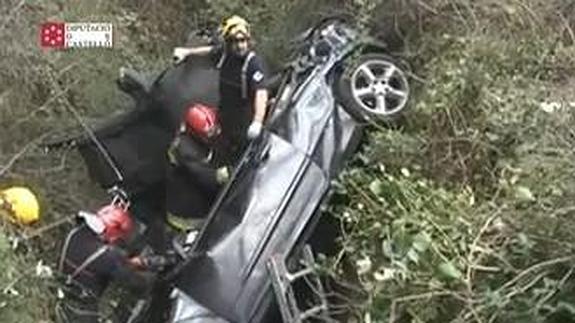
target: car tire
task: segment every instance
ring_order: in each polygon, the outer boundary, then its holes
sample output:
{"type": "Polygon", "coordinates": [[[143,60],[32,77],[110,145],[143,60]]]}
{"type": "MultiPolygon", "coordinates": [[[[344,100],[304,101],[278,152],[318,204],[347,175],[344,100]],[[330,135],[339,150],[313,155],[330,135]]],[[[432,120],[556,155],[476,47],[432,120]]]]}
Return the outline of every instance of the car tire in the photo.
{"type": "Polygon", "coordinates": [[[343,105],[346,111],[359,121],[394,121],[399,117],[406,107],[410,93],[406,69],[395,59],[387,55],[376,53],[370,53],[351,58],[349,63],[345,66],[343,72],[336,83],[336,96],[343,105]]]}

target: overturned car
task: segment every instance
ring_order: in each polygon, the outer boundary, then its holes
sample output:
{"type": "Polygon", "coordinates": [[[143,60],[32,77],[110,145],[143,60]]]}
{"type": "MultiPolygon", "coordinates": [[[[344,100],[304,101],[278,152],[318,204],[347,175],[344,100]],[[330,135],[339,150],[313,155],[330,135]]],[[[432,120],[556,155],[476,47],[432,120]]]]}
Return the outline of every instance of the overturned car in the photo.
{"type": "MultiPolygon", "coordinates": [[[[385,47],[373,40],[360,37],[358,32],[339,19],[327,19],[302,34],[295,42],[294,57],[279,74],[278,83],[271,86],[276,97],[267,115],[263,134],[251,142],[233,171],[230,179],[217,195],[199,232],[189,233],[188,239],[174,239],[173,245],[181,260],[165,277],[171,291],[162,320],[170,322],[301,322],[310,319],[330,319],[328,302],[324,294],[321,280],[315,275],[313,251],[309,244],[321,215],[321,207],[328,197],[331,182],[342,168],[347,157],[357,148],[365,120],[395,118],[405,109],[409,93],[406,71],[392,58],[385,54],[385,47]]],[[[218,72],[207,59],[197,58],[167,69],[147,82],[129,74],[119,85],[136,100],[136,108],[131,112],[95,131],[100,147],[88,138],[73,139],[85,158],[92,177],[105,187],[122,185],[132,197],[143,196],[148,188],[165,180],[165,152],[187,106],[193,101],[217,106],[218,72]]],[[[149,322],[144,312],[142,321],[149,322]]]]}

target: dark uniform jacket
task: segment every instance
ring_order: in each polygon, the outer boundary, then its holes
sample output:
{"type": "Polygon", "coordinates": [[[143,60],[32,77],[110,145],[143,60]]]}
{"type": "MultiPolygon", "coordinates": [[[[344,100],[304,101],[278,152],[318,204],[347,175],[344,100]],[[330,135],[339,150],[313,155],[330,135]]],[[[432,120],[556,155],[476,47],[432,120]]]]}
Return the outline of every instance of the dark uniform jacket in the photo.
{"type": "Polygon", "coordinates": [[[254,113],[253,104],[256,90],[266,88],[266,70],[263,61],[259,55],[252,51],[243,57],[238,57],[223,50],[221,46],[217,46],[212,53],[213,60],[217,62],[217,66],[220,71],[219,84],[219,95],[220,99],[219,108],[219,116],[222,127],[222,133],[224,140],[228,140],[226,148],[233,155],[229,160],[233,161],[237,160],[239,152],[244,148],[247,141],[246,134],[249,125],[253,119],[254,113]]]}
{"type": "Polygon", "coordinates": [[[180,132],[173,142],[169,152],[171,164],[168,171],[167,198],[167,208],[169,213],[176,216],[184,218],[202,218],[206,216],[221,186],[217,181],[216,172],[219,156],[217,156],[215,151],[191,136],[185,132],[180,132]]]}
{"type": "Polygon", "coordinates": [[[61,258],[61,270],[71,288],[69,290],[73,291],[74,296],[91,297],[93,301],[100,297],[106,288],[112,281],[116,281],[137,293],[145,293],[153,286],[154,275],[150,273],[138,272],[129,265],[127,255],[117,247],[108,245],[108,246],[93,232],[87,226],[82,224],[71,231],[67,238],[61,258]],[[77,268],[81,266],[85,261],[102,248],[105,250],[101,255],[94,259],[81,271],[71,278],[77,268]]]}

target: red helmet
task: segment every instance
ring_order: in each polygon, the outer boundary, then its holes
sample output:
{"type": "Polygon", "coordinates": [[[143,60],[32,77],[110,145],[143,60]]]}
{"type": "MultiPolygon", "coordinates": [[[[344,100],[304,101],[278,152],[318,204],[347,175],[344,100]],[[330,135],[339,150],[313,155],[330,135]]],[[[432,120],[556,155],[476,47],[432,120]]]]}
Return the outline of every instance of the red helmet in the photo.
{"type": "Polygon", "coordinates": [[[130,214],[126,209],[118,205],[110,204],[100,209],[97,213],[97,215],[103,223],[103,231],[101,235],[106,242],[114,243],[120,239],[126,238],[134,229],[134,223],[130,214]]]}
{"type": "Polygon", "coordinates": [[[185,122],[187,130],[191,133],[205,140],[211,139],[220,133],[220,127],[217,118],[217,114],[215,109],[202,104],[196,103],[187,108],[185,116],[185,122]]]}

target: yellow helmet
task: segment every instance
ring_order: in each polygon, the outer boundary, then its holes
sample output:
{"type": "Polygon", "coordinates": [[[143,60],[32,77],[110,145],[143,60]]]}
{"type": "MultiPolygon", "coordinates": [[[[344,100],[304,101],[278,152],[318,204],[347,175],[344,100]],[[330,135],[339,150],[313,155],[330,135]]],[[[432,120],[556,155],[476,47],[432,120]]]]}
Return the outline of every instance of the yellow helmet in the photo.
{"type": "Polygon", "coordinates": [[[40,216],[40,210],[38,201],[34,193],[26,187],[13,187],[0,191],[0,208],[7,210],[11,220],[23,224],[30,224],[38,220],[40,216]]]}
{"type": "Polygon", "coordinates": [[[233,15],[222,22],[219,29],[221,36],[225,39],[235,38],[243,34],[244,37],[250,38],[250,30],[249,23],[243,18],[237,15],[233,15]]]}

